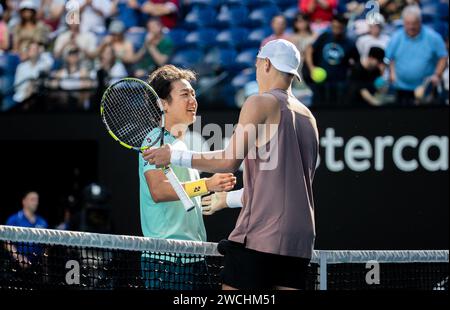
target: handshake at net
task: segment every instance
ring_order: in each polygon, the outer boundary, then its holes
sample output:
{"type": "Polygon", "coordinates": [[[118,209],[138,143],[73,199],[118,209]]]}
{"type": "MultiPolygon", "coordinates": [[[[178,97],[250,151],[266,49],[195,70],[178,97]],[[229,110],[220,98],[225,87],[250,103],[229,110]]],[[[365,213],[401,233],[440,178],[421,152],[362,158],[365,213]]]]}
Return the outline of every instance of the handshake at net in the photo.
{"type": "Polygon", "coordinates": [[[202,211],[203,215],[211,215],[218,211],[223,209],[229,207],[226,203],[226,199],[228,194],[227,192],[233,189],[236,184],[236,177],[231,173],[216,173],[211,177],[206,179],[206,184],[209,191],[214,193],[209,195],[202,197],[202,211]]]}

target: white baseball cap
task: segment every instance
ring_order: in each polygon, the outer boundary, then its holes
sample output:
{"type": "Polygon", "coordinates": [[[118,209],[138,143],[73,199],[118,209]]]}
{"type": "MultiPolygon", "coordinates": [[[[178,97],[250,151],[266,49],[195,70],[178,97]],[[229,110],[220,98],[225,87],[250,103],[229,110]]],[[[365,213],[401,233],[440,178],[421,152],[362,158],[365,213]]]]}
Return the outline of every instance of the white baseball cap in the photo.
{"type": "Polygon", "coordinates": [[[30,0],[22,0],[19,6],[19,10],[26,9],[35,10],[35,11],[37,10],[37,6],[34,1],[30,0]]]}
{"type": "Polygon", "coordinates": [[[257,58],[265,59],[269,59],[273,66],[279,71],[295,75],[300,81],[301,79],[298,71],[301,61],[300,53],[297,48],[294,44],[286,40],[282,39],[277,39],[269,42],[261,48],[260,52],[258,53],[257,58]]]}

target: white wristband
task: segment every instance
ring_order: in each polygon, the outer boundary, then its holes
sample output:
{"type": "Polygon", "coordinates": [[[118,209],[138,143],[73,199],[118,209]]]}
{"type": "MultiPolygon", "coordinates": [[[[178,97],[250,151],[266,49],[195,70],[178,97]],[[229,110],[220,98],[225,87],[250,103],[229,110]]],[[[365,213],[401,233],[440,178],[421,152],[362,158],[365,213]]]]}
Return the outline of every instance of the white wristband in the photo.
{"type": "Polygon", "coordinates": [[[242,189],[235,191],[228,192],[226,198],[226,203],[229,208],[242,208],[242,200],[243,190],[244,190],[242,187],[242,189]]]}
{"type": "Polygon", "coordinates": [[[171,157],[170,161],[173,165],[182,167],[191,168],[192,168],[192,159],[194,152],[186,150],[172,149],[171,152],[171,157]]]}

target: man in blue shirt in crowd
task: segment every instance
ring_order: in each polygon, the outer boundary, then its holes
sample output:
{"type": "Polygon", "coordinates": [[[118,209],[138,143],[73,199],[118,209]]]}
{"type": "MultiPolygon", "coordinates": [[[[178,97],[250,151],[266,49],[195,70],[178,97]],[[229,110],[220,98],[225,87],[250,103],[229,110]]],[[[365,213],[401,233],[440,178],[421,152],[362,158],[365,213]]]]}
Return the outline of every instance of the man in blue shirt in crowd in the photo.
{"type": "Polygon", "coordinates": [[[436,86],[440,83],[444,71],[445,71],[448,54],[445,45],[444,41],[439,34],[430,28],[422,25],[421,14],[421,9],[417,6],[409,6],[404,9],[402,15],[404,27],[396,32],[392,37],[385,54],[390,61],[390,79],[396,90],[398,103],[405,106],[415,104],[415,99],[414,90],[428,79],[436,86]]]}
{"type": "Polygon", "coordinates": [[[36,213],[39,203],[39,196],[37,192],[33,191],[27,191],[23,197],[22,202],[22,210],[11,216],[7,219],[6,225],[13,226],[25,227],[38,228],[47,228],[48,225],[45,219],[38,215],[36,213]]]}
{"type": "MultiPolygon", "coordinates": [[[[47,228],[48,225],[45,219],[38,215],[36,213],[39,203],[39,194],[35,191],[26,191],[22,199],[22,209],[8,218],[6,225],[13,226],[33,228],[47,228]]],[[[19,243],[15,244],[8,244],[7,249],[20,266],[25,269],[29,268],[34,262],[38,261],[43,251],[42,247],[33,244],[25,243],[19,243]]]]}

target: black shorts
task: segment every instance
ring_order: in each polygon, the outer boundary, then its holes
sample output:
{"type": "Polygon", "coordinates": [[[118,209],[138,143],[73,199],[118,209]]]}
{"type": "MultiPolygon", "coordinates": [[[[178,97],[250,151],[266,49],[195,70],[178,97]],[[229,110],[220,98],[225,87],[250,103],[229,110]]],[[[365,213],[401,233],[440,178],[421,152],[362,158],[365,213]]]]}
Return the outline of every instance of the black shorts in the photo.
{"type": "Polygon", "coordinates": [[[261,252],[245,248],[243,244],[227,240],[222,240],[219,244],[218,250],[225,256],[224,269],[222,273],[222,283],[238,289],[273,289],[278,286],[300,289],[304,289],[310,259],[278,255],[261,252]]]}

